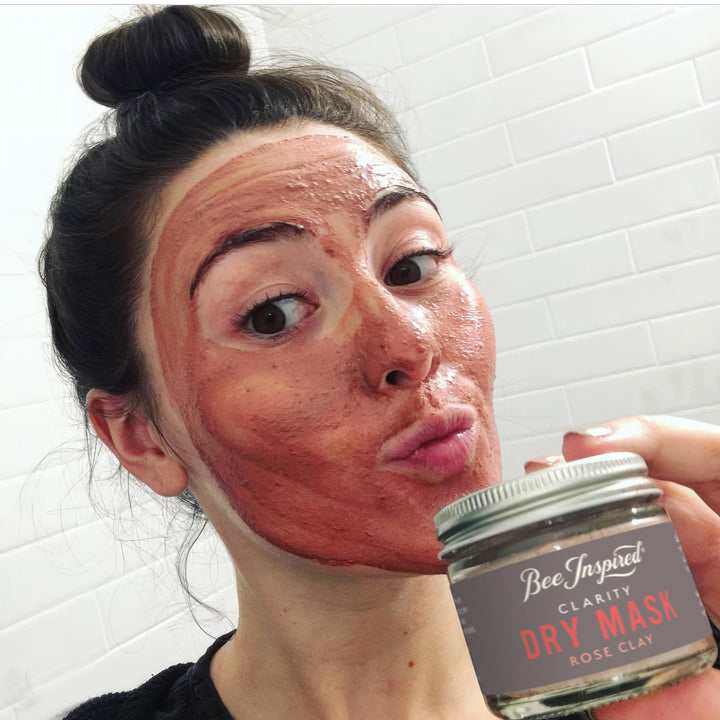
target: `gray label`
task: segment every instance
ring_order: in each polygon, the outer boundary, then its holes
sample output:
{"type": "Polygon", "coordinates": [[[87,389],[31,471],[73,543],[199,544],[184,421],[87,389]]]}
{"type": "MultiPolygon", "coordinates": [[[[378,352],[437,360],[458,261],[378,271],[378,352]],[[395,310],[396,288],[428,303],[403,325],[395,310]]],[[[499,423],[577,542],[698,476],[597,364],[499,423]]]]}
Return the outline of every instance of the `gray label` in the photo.
{"type": "Polygon", "coordinates": [[[454,583],[452,591],[481,688],[487,696],[523,691],[612,669],[682,647],[710,635],[709,624],[672,525],[668,522],[609,536],[528,559],[454,583]]]}

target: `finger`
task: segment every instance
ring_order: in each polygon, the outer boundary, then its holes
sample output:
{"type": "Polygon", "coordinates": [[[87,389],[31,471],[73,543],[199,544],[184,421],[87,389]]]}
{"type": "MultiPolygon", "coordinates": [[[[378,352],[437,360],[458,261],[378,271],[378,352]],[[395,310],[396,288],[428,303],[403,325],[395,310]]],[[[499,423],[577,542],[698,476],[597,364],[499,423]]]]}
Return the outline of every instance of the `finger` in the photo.
{"type": "Polygon", "coordinates": [[[663,690],[596,709],[591,712],[591,717],[596,720],[718,720],[718,702],[720,698],[720,672],[712,669],[697,676],[663,690]]]}
{"type": "Polygon", "coordinates": [[[673,523],[697,588],[703,600],[707,612],[716,625],[720,625],[720,544],[717,540],[720,536],[720,517],[690,488],[671,482],[657,481],[663,492],[662,503],[665,507],[673,523]]]}
{"type": "Polygon", "coordinates": [[[527,461],[524,465],[524,469],[526,473],[532,472],[548,468],[556,465],[563,464],[565,461],[562,455],[549,455],[540,457],[527,461]]]}
{"type": "Polygon", "coordinates": [[[720,521],[716,511],[720,506],[720,482],[709,482],[714,479],[720,481],[720,427],[669,417],[632,417],[612,421],[601,427],[567,434],[563,446],[563,454],[568,461],[600,453],[618,451],[633,451],[643,456],[648,465],[650,475],[658,480],[664,493],[663,502],[673,522],[697,587],[709,614],[716,623],[720,617],[720,521]]]}
{"type": "Polygon", "coordinates": [[[624,451],[636,452],[642,456],[648,465],[650,476],[656,479],[673,481],[693,486],[711,506],[720,508],[720,482],[711,483],[710,481],[720,481],[720,427],[704,423],[668,416],[639,416],[614,420],[598,427],[570,432],[564,437],[563,454],[567,461],[607,452],[624,451]]]}

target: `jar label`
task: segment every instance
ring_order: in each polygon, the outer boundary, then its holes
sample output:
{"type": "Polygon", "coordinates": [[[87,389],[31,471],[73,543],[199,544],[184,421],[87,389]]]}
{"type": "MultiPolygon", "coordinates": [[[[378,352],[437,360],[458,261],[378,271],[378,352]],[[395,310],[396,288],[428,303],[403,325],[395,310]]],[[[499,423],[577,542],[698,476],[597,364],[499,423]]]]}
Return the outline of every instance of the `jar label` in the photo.
{"type": "Polygon", "coordinates": [[[528,690],[633,664],[707,637],[711,630],[672,524],[667,522],[601,538],[530,558],[453,583],[452,591],[481,688],[487,696],[528,690]]]}

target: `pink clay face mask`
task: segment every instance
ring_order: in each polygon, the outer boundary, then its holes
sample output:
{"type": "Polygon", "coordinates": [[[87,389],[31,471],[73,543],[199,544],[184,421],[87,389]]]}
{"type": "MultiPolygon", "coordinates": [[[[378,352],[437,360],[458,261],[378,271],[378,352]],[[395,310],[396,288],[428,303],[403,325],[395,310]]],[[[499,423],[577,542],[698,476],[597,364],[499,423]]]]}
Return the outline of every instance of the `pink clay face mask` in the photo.
{"type": "Polygon", "coordinates": [[[415,182],[359,138],[304,132],[258,146],[212,168],[205,178],[189,187],[162,227],[151,270],[151,312],[163,376],[194,444],[231,506],[256,533],[276,546],[300,556],[336,565],[358,564],[412,572],[443,572],[432,522],[434,513],[456,498],[499,480],[499,458],[491,404],[495,349],[492,325],[484,301],[452,261],[440,219],[431,204],[418,196],[415,182]]]}

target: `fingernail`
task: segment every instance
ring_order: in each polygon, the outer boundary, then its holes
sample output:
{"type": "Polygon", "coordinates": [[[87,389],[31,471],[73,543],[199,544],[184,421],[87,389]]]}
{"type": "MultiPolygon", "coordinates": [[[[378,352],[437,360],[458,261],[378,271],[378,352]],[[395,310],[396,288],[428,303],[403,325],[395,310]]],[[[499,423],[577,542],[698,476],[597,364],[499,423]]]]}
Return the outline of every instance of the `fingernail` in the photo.
{"type": "Polygon", "coordinates": [[[595,438],[608,436],[613,432],[612,428],[605,426],[598,426],[594,427],[576,429],[566,434],[576,434],[595,438]]]}
{"type": "Polygon", "coordinates": [[[524,469],[527,473],[529,467],[532,465],[541,465],[549,467],[564,462],[563,456],[559,455],[551,455],[547,456],[544,456],[532,459],[528,461],[524,464],[524,469]]]}

